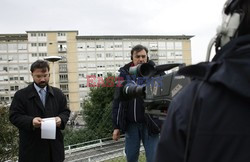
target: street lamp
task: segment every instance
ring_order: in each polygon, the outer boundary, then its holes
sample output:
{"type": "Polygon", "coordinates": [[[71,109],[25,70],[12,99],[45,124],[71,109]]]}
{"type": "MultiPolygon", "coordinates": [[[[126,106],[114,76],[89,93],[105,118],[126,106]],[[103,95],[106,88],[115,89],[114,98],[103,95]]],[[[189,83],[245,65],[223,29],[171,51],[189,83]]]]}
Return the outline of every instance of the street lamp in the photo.
{"type": "Polygon", "coordinates": [[[55,73],[54,62],[58,61],[62,59],[62,57],[58,56],[48,56],[43,58],[45,59],[43,60],[48,60],[46,61],[52,62],[53,66],[52,64],[53,68],[52,66],[53,70],[53,85],[55,88],[55,73]]]}

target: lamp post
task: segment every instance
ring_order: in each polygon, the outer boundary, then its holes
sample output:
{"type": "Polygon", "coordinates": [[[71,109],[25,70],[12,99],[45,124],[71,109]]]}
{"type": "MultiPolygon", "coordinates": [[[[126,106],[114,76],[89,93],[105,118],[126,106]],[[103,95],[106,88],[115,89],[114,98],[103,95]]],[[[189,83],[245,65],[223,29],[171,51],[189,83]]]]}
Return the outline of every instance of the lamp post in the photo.
{"type": "Polygon", "coordinates": [[[53,74],[53,85],[55,88],[55,73],[54,62],[58,61],[62,59],[60,56],[48,56],[43,58],[45,59],[43,60],[46,60],[50,62],[52,62],[53,74]]]}

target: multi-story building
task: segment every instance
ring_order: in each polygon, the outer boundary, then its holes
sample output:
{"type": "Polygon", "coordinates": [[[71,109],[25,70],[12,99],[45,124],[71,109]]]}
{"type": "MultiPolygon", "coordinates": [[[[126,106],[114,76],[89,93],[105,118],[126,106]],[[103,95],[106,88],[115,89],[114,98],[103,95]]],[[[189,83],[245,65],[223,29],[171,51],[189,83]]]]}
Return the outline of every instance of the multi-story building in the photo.
{"type": "MultiPolygon", "coordinates": [[[[145,45],[149,50],[149,58],[153,60],[156,64],[181,63],[191,64],[191,40],[192,36],[180,35],[173,36],[161,35],[123,35],[101,36],[78,36],[78,31],[27,31],[26,34],[0,34],[0,102],[11,102],[15,92],[20,89],[26,87],[29,83],[33,81],[29,70],[31,64],[38,59],[43,59],[47,56],[60,56],[63,58],[59,61],[54,63],[54,66],[50,66],[55,70],[55,85],[63,91],[67,97],[70,109],[73,111],[78,111],[82,105],[84,98],[88,95],[89,87],[87,87],[87,77],[89,76],[104,77],[108,72],[116,73],[119,68],[125,64],[131,61],[131,57],[130,51],[133,46],[139,44],[145,45]]],[[[51,73],[50,85],[53,83],[54,77],[51,73]]]]}

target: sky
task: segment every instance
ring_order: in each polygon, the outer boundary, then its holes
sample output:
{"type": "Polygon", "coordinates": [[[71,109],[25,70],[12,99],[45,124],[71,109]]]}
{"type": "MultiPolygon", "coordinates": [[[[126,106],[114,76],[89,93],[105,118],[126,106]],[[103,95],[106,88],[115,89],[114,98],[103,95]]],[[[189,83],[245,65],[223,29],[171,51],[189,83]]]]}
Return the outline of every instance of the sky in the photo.
{"type": "Polygon", "coordinates": [[[0,20],[0,34],[26,33],[26,31],[41,30],[78,30],[80,35],[194,35],[191,39],[192,61],[193,64],[203,61],[205,61],[207,46],[210,40],[216,33],[216,28],[221,22],[221,13],[225,0],[138,0],[1,0],[0,20]]]}

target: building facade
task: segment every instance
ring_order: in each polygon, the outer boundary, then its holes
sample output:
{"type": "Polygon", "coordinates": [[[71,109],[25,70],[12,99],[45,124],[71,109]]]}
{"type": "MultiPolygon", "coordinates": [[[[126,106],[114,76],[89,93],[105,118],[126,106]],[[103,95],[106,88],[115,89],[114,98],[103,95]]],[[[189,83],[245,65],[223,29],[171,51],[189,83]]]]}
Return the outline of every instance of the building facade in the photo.
{"type": "Polygon", "coordinates": [[[191,38],[194,36],[178,35],[174,36],[150,35],[122,35],[100,36],[78,36],[78,31],[27,31],[26,34],[0,34],[0,102],[10,103],[16,91],[27,86],[27,85],[33,81],[29,70],[32,63],[38,59],[43,59],[47,56],[59,56],[63,58],[55,63],[53,67],[51,62],[51,75],[50,84],[53,85],[52,83],[55,77],[55,85],[62,90],[67,97],[70,109],[73,111],[79,111],[81,108],[85,97],[88,96],[89,88],[87,85],[87,79],[89,76],[104,77],[109,73],[117,73],[118,69],[127,63],[131,61],[130,49],[137,44],[141,44],[149,48],[149,58],[153,60],[157,65],[172,63],[186,63],[187,65],[191,64],[191,38]],[[55,71],[55,76],[52,73],[52,67],[55,71]]]}

